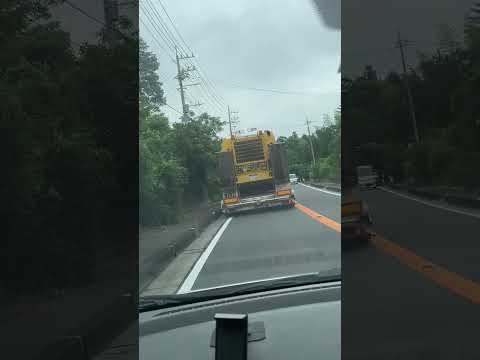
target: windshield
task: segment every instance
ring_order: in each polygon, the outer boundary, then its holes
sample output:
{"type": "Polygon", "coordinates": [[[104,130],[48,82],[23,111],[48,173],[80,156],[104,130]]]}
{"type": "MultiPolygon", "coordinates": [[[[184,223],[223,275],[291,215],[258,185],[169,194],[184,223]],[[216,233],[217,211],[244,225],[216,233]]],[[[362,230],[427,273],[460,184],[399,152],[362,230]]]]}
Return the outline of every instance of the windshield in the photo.
{"type": "Polygon", "coordinates": [[[224,296],[233,293],[222,289],[238,289],[239,284],[257,284],[248,291],[258,291],[271,288],[338,279],[340,274],[340,76],[338,69],[340,58],[340,31],[326,26],[312,2],[290,0],[275,8],[270,1],[232,1],[221,6],[211,0],[206,2],[165,0],[161,2],[140,1],[140,194],[140,297],[181,295],[199,292],[224,296]],[[321,186],[325,183],[332,184],[334,190],[325,191],[321,186]],[[289,181],[298,177],[302,183],[289,181]]]}

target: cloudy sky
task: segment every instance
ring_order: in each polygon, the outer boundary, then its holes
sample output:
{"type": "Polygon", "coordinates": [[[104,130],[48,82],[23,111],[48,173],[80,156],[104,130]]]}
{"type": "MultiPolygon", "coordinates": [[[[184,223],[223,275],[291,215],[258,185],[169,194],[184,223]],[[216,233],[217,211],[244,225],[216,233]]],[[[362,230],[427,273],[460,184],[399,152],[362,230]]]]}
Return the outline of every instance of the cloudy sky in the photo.
{"type": "MultiPolygon", "coordinates": [[[[98,33],[102,28],[105,21],[104,4],[104,0],[69,0],[61,4],[51,7],[50,11],[54,19],[60,22],[63,29],[70,33],[70,37],[74,47],[78,49],[78,45],[85,42],[94,43],[98,42],[98,33]]],[[[127,1],[119,1],[118,11],[120,16],[125,16],[131,20],[134,30],[138,25],[138,7],[135,3],[131,4],[127,1]]]]}
{"type": "MultiPolygon", "coordinates": [[[[234,1],[216,0],[161,0],[140,0],[140,33],[160,62],[160,76],[163,81],[168,105],[180,111],[181,105],[178,84],[174,78],[176,74],[176,65],[172,60],[174,52],[165,39],[167,32],[163,27],[167,25],[179,44],[186,48],[172,26],[162,8],[162,4],[181,35],[196,57],[194,63],[203,73],[205,82],[194,78],[186,83],[199,83],[203,85],[188,87],[186,92],[190,103],[200,102],[206,105],[191,109],[206,111],[227,120],[227,105],[238,112],[239,128],[256,128],[271,129],[278,135],[288,135],[294,130],[300,133],[307,132],[304,123],[306,115],[318,126],[322,124],[323,114],[332,114],[340,104],[340,75],[337,71],[340,63],[341,43],[341,32],[326,27],[309,0],[283,0],[280,7],[277,0],[238,0],[234,1]],[[279,91],[277,92],[255,90],[251,88],[279,91]]],[[[165,106],[165,111],[171,119],[178,119],[179,114],[165,106]]],[[[183,66],[189,65],[188,61],[182,61],[183,66]]]]}
{"type": "MultiPolygon", "coordinates": [[[[208,112],[226,119],[226,105],[239,112],[240,128],[252,127],[271,128],[278,134],[285,135],[295,130],[301,133],[305,131],[304,120],[306,115],[319,126],[324,113],[331,114],[340,103],[340,76],[337,72],[341,51],[343,75],[358,75],[366,64],[372,64],[380,74],[401,69],[399,51],[393,47],[397,31],[413,43],[405,51],[408,64],[415,65],[418,51],[431,52],[435,50],[438,24],[451,24],[461,36],[465,14],[476,0],[408,0],[396,1],[374,0],[342,0],[341,5],[341,17],[342,33],[334,28],[340,24],[339,0],[315,0],[319,6],[314,9],[312,0],[234,0],[140,0],[140,32],[160,61],[161,65],[160,75],[163,80],[168,103],[177,110],[181,109],[176,80],[176,66],[170,59],[175,53],[165,43],[165,25],[182,45],[161,6],[163,4],[187,44],[196,55],[195,64],[200,66],[208,85],[189,87],[187,93],[190,102],[204,102],[204,106],[194,109],[208,112]],[[327,16],[328,28],[318,12],[318,8],[327,16]],[[247,88],[276,90],[281,92],[257,91],[247,88]],[[149,27],[151,34],[143,25],[149,27]]],[[[101,25],[64,4],[53,11],[63,21],[64,28],[70,31],[73,42],[92,41],[101,25]]],[[[103,0],[68,0],[101,20],[103,16],[103,0]]],[[[178,119],[178,113],[165,106],[165,111],[172,120],[178,119]]],[[[121,6],[120,13],[128,15],[128,6],[121,6]]],[[[136,12],[132,10],[131,18],[136,19],[136,12]]],[[[193,83],[200,81],[192,78],[193,83]]]]}
{"type": "Polygon", "coordinates": [[[397,1],[375,0],[342,0],[342,70],[344,75],[358,74],[363,68],[365,64],[372,64],[382,75],[391,70],[401,70],[401,63],[399,50],[393,47],[399,30],[402,38],[410,40],[411,44],[405,51],[406,59],[411,66],[416,64],[418,51],[429,53],[435,50],[437,39],[437,24],[447,24],[453,27],[461,38],[464,20],[467,11],[477,0],[405,0],[397,1]]]}

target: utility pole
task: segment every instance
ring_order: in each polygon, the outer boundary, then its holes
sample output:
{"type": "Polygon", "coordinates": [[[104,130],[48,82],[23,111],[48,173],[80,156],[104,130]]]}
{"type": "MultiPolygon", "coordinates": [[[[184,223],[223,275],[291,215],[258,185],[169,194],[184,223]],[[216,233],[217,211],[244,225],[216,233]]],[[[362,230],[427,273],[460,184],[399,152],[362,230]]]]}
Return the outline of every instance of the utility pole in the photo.
{"type": "Polygon", "coordinates": [[[236,114],[239,112],[237,111],[231,111],[229,105],[228,108],[228,118],[229,124],[230,136],[233,140],[233,126],[236,122],[234,121],[239,119],[238,118],[232,119],[232,114],[236,114]]]}
{"type": "Polygon", "coordinates": [[[117,34],[115,32],[115,26],[114,28],[115,23],[118,19],[119,14],[118,9],[118,5],[117,0],[104,0],[104,14],[105,28],[106,42],[111,46],[117,34]]]}
{"type": "Polygon", "coordinates": [[[200,83],[183,85],[183,81],[189,77],[188,72],[196,69],[193,67],[183,69],[180,64],[180,60],[186,59],[195,57],[193,55],[187,56],[179,56],[178,51],[176,46],[175,49],[176,60],[177,70],[177,75],[176,77],[179,83],[179,88],[182,106],[182,121],[186,121],[188,118],[188,106],[185,101],[185,87],[197,85],[200,83]]]}
{"type": "Polygon", "coordinates": [[[404,76],[408,99],[411,118],[413,125],[415,140],[419,144],[419,137],[416,118],[415,110],[409,81],[407,71],[404,50],[405,45],[408,45],[400,38],[400,32],[398,32],[397,37],[396,48],[399,48],[401,57],[404,76]]]}
{"type": "Polygon", "coordinates": [[[308,136],[311,150],[313,162],[314,167],[315,165],[315,157],[313,145],[311,137],[310,126],[311,120],[310,122],[307,116],[306,119],[306,123],[308,131],[308,136]]]}

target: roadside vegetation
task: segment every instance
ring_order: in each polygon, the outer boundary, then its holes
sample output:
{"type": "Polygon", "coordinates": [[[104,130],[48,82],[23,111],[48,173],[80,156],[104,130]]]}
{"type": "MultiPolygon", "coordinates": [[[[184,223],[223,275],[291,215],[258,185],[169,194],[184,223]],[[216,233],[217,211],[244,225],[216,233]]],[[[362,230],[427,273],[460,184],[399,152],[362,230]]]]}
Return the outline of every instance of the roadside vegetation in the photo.
{"type": "Polygon", "coordinates": [[[306,134],[299,136],[295,131],[288,137],[284,137],[279,140],[286,142],[289,167],[289,171],[296,174],[302,179],[319,182],[325,182],[340,183],[341,163],[341,110],[334,111],[333,116],[325,115],[322,126],[314,129],[310,137],[306,134]],[[313,162],[311,147],[313,147],[315,159],[315,166],[313,162]]]}
{"type": "Polygon", "coordinates": [[[355,78],[342,80],[342,102],[348,127],[350,147],[357,151],[357,157],[363,162],[372,164],[382,173],[398,182],[408,182],[412,184],[430,186],[452,186],[471,190],[480,188],[480,103],[477,98],[480,91],[480,3],[472,8],[470,14],[466,19],[463,34],[447,25],[438,25],[438,39],[436,49],[432,54],[421,54],[418,66],[409,69],[407,75],[411,85],[420,141],[415,143],[412,121],[410,116],[403,74],[392,72],[383,77],[378,76],[375,70],[370,66],[366,67],[364,73],[355,78]]]}
{"type": "Polygon", "coordinates": [[[170,119],[161,111],[166,104],[165,95],[157,73],[160,65],[155,55],[150,52],[146,43],[140,39],[139,65],[140,69],[139,147],[139,220],[141,225],[163,225],[178,222],[188,208],[213,200],[219,200],[220,190],[215,174],[216,154],[220,149],[221,139],[216,135],[221,131],[224,124],[221,120],[206,113],[196,114],[191,110],[185,120],[170,119]]]}
{"type": "Polygon", "coordinates": [[[135,212],[138,195],[131,185],[136,177],[137,154],[133,150],[132,134],[138,130],[136,122],[138,102],[131,89],[136,89],[138,40],[126,18],[120,21],[118,27],[123,35],[112,47],[105,43],[103,31],[97,44],[73,44],[68,33],[50,18],[49,9],[60,1],[46,0],[3,1],[0,16],[0,62],[1,162],[3,167],[1,192],[2,246],[0,265],[0,287],[18,294],[26,291],[79,286],[93,281],[96,265],[121,252],[132,253],[136,229],[119,233],[118,223],[131,224],[131,214],[135,212]]]}

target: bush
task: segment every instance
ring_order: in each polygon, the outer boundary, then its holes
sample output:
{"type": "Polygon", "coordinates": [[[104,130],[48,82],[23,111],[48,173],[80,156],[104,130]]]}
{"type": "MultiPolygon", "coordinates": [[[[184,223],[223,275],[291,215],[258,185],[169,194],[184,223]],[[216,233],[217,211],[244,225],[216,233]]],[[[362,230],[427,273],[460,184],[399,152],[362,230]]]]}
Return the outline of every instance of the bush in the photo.
{"type": "Polygon", "coordinates": [[[447,177],[449,185],[461,185],[471,190],[478,189],[480,182],[480,167],[477,165],[480,164],[480,153],[476,152],[464,152],[456,151],[454,159],[446,170],[448,177],[447,177]]]}
{"type": "Polygon", "coordinates": [[[335,159],[331,156],[327,157],[318,159],[313,169],[313,176],[314,180],[318,181],[329,182],[336,182],[334,183],[340,182],[341,170],[339,166],[336,166],[335,159]]]}

